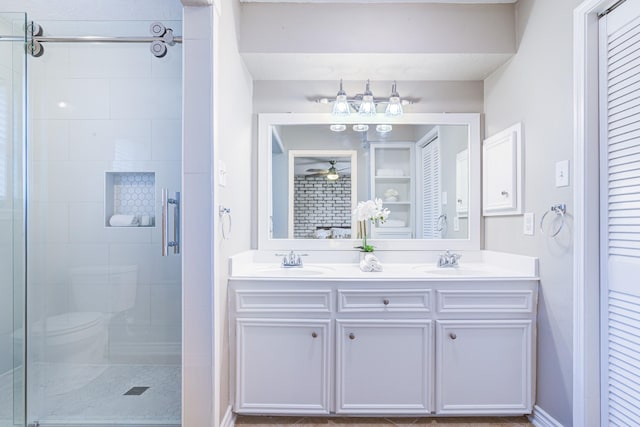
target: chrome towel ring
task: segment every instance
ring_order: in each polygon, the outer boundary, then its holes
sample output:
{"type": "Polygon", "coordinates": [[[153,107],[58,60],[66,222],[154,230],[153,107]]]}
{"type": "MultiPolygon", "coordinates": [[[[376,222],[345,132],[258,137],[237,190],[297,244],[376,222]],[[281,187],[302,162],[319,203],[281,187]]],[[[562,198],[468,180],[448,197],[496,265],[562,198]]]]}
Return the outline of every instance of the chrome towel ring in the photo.
{"type": "Polygon", "coordinates": [[[223,240],[227,240],[230,238],[232,222],[231,221],[231,209],[220,205],[218,211],[221,222],[221,232],[223,240]]]}
{"type": "Polygon", "coordinates": [[[545,219],[550,212],[556,213],[554,214],[552,225],[557,217],[560,217],[560,224],[554,232],[548,236],[550,237],[554,237],[558,235],[565,225],[566,204],[556,204],[551,206],[549,210],[544,213],[540,220],[539,228],[542,233],[546,234],[544,228],[544,223],[545,219]]]}

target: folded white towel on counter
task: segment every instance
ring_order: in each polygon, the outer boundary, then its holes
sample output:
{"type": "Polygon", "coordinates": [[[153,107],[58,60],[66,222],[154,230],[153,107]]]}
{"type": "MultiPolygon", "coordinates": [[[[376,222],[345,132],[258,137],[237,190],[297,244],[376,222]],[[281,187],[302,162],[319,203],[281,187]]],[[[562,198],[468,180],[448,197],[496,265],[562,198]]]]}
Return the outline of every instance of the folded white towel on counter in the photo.
{"type": "Polygon", "coordinates": [[[382,271],[382,266],[378,259],[375,255],[369,253],[365,255],[363,259],[360,262],[360,267],[361,271],[366,272],[378,272],[382,271]]]}
{"type": "Polygon", "coordinates": [[[130,227],[139,225],[139,221],[136,215],[129,215],[117,214],[112,216],[109,220],[109,225],[113,227],[130,227]]]}

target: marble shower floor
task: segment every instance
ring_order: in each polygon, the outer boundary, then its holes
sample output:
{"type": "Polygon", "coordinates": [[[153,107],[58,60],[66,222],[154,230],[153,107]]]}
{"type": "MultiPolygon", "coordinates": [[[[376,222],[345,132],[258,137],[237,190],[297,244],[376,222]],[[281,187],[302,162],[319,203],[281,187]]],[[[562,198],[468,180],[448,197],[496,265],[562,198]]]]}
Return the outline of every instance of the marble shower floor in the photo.
{"type": "Polygon", "coordinates": [[[394,417],[380,418],[323,417],[272,417],[250,416],[238,416],[235,425],[239,427],[353,427],[473,427],[517,427],[534,426],[524,417],[416,417],[398,418],[394,417]]]}
{"type": "MultiPolygon", "coordinates": [[[[92,375],[92,370],[104,368],[88,366],[76,366],[75,374],[66,367],[64,381],[57,374],[56,366],[45,365],[33,367],[31,373],[34,383],[39,384],[30,392],[31,410],[41,424],[77,424],[81,425],[94,424],[181,424],[181,367],[174,365],[111,365],[98,375],[92,375]],[[74,387],[73,381],[87,375],[96,376],[92,381],[81,387],[74,387]],[[139,396],[123,394],[136,385],[150,388],[139,396]]],[[[0,427],[4,427],[11,418],[11,406],[0,404],[0,427]]],[[[0,377],[0,390],[5,390],[12,385],[2,383],[10,381],[10,377],[0,377]]]]}

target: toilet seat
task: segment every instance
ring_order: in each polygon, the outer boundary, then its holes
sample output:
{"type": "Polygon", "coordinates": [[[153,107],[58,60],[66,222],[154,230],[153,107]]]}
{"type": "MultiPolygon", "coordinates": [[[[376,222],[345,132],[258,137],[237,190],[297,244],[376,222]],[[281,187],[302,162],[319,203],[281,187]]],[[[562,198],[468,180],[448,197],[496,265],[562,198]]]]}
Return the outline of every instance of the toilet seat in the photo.
{"type": "Polygon", "coordinates": [[[64,344],[69,342],[73,342],[94,336],[103,332],[105,314],[97,312],[70,312],[48,317],[46,319],[34,322],[31,330],[34,335],[39,336],[45,336],[46,340],[49,345],[64,344]]]}

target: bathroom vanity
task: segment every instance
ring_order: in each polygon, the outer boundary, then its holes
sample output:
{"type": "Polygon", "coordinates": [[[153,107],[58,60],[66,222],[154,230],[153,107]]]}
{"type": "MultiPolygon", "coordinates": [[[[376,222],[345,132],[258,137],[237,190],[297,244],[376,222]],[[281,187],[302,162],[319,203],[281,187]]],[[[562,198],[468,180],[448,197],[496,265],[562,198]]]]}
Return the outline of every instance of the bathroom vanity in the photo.
{"type": "Polygon", "coordinates": [[[535,332],[538,278],[537,259],[483,251],[464,253],[460,268],[437,268],[434,259],[425,261],[405,254],[388,254],[381,273],[363,273],[349,259],[353,254],[333,254],[335,260],[314,262],[315,255],[311,253],[302,268],[286,269],[280,267],[274,254],[252,251],[232,258],[229,294],[234,410],[240,414],[387,415],[502,415],[531,413],[535,392],[535,332]]]}

